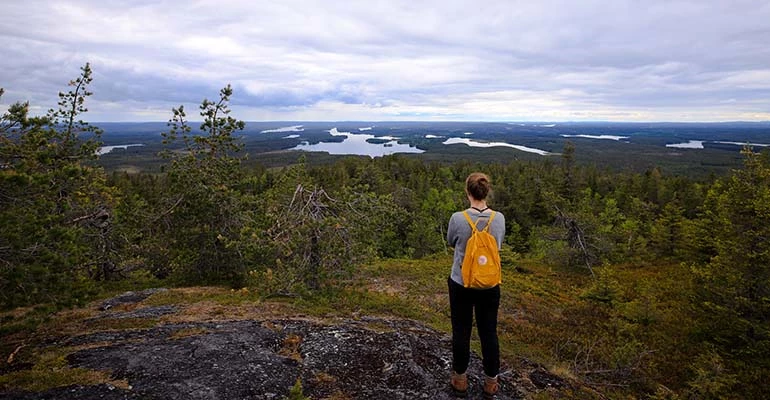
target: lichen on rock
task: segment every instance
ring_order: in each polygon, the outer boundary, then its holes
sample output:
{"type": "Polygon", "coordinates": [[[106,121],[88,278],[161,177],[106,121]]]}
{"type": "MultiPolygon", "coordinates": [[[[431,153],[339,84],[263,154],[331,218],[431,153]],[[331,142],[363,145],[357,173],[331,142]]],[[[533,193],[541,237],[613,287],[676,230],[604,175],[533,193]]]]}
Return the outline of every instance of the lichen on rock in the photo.
{"type": "MultiPolygon", "coordinates": [[[[71,367],[109,371],[114,379],[128,382],[129,388],[120,388],[109,385],[75,386],[54,389],[41,393],[0,393],[0,399],[139,399],[152,398],[177,399],[284,399],[299,377],[305,396],[315,399],[333,398],[364,399],[454,399],[448,386],[451,358],[450,337],[413,320],[393,318],[363,317],[358,319],[325,320],[301,318],[167,324],[147,329],[92,333],[67,339],[63,345],[83,347],[66,358],[71,367]]],[[[502,386],[499,399],[524,398],[528,392],[540,390],[518,372],[509,370],[501,375],[502,386]]],[[[469,398],[481,398],[481,361],[473,354],[469,371],[471,386],[469,398]]]]}

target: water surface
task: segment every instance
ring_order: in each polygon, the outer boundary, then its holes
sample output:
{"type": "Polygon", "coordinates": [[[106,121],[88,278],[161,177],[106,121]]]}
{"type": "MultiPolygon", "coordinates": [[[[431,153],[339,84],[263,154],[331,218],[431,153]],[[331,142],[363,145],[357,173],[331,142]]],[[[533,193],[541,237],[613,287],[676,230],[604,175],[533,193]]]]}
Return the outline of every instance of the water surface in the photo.
{"type": "Polygon", "coordinates": [[[446,145],[457,144],[465,144],[472,147],[480,147],[484,148],[495,147],[508,147],[527,152],[543,155],[554,155],[558,153],[552,153],[547,151],[529,147],[501,142],[481,142],[466,138],[461,138],[453,137],[455,138],[450,138],[442,143],[446,145]]]}
{"type": "Polygon", "coordinates": [[[130,147],[144,146],[144,144],[127,144],[125,145],[118,145],[104,146],[100,147],[96,150],[96,154],[99,155],[103,155],[111,152],[115,149],[124,149],[124,150],[130,147]]]}
{"type": "Polygon", "coordinates": [[[425,151],[409,145],[397,143],[397,137],[389,136],[376,137],[370,134],[357,134],[349,132],[341,132],[334,128],[328,132],[333,136],[343,136],[346,138],[341,142],[321,142],[314,144],[310,144],[306,140],[290,150],[314,151],[327,152],[333,155],[366,155],[372,157],[378,157],[398,153],[422,153],[425,151]],[[367,140],[375,138],[389,140],[388,142],[379,144],[369,143],[367,140]]]}
{"type": "Polygon", "coordinates": [[[696,140],[689,140],[688,142],[673,144],[666,144],[666,147],[671,148],[694,149],[703,149],[704,147],[703,145],[704,141],[696,140]]]}
{"type": "Polygon", "coordinates": [[[562,134],[561,137],[572,137],[583,138],[603,140],[613,140],[617,141],[627,139],[629,139],[629,136],[603,135],[596,135],[580,134],[574,135],[566,134],[562,134]]]}

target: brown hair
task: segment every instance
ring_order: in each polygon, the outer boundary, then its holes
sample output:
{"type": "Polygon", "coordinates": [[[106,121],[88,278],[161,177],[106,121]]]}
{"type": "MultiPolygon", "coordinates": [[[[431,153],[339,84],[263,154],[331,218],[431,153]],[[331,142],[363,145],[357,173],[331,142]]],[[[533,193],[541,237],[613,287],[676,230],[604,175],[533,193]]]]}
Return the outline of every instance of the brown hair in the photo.
{"type": "Polygon", "coordinates": [[[487,197],[491,190],[491,182],[489,178],[486,174],[479,172],[474,172],[469,175],[466,180],[466,192],[471,195],[474,199],[479,200],[483,200],[487,197]]]}

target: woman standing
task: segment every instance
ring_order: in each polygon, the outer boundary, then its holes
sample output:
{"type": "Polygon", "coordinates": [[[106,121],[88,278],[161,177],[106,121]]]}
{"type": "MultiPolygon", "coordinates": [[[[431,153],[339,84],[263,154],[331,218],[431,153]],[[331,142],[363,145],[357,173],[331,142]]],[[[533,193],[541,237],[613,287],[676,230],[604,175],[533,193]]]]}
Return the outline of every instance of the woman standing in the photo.
{"type": "Polygon", "coordinates": [[[478,230],[484,229],[493,214],[489,231],[497,242],[499,248],[503,240],[505,232],[505,219],[501,213],[492,211],[487,204],[487,198],[491,190],[491,183],[488,176],[477,171],[467,177],[465,191],[471,207],[462,212],[455,212],[450,219],[447,234],[448,244],[454,248],[454,258],[450,277],[448,280],[452,330],[453,369],[450,383],[456,396],[464,397],[467,393],[468,381],[466,372],[470,357],[470,341],[474,311],[482,349],[483,367],[485,376],[483,390],[485,398],[493,398],[500,388],[497,377],[500,367],[497,328],[497,318],[500,299],[500,285],[487,289],[476,289],[466,288],[463,281],[462,268],[466,244],[472,233],[472,229],[464,213],[468,214],[478,230]]]}

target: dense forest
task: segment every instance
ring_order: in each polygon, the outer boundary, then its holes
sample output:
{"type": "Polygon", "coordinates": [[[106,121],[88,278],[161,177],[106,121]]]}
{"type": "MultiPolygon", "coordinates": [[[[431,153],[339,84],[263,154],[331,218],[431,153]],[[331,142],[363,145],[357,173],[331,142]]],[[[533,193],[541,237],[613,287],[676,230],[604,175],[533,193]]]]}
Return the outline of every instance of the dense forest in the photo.
{"type": "Polygon", "coordinates": [[[66,307],[83,304],[118,282],[248,287],[266,297],[279,294],[301,297],[333,288],[368,262],[385,259],[418,259],[448,252],[444,232],[451,213],[466,207],[462,182],[469,173],[480,169],[492,177],[494,190],[490,204],[506,216],[506,239],[502,249],[506,269],[525,275],[528,262],[586,275],[584,300],[600,311],[601,321],[584,325],[572,320],[564,329],[612,338],[609,350],[591,354],[591,345],[554,347],[554,358],[581,360],[598,367],[570,373],[583,378],[600,380],[608,387],[620,381],[627,393],[655,398],[762,398],[770,373],[770,155],[743,149],[744,166],[726,175],[700,179],[667,174],[654,167],[642,173],[611,170],[576,161],[575,148],[568,142],[558,159],[481,164],[469,160],[430,162],[414,157],[344,158],[333,163],[311,164],[302,156],[291,166],[270,169],[256,160],[246,163],[237,134],[246,124],[230,115],[231,87],[222,89],[217,100],[203,100],[199,110],[202,123],[191,130],[184,107],[173,109],[164,138],[162,173],[108,173],[97,164],[100,129],[82,121],[92,72],[88,64],[60,97],[59,108],[41,117],[29,116],[29,103],[13,103],[0,120],[0,306],[6,310],[43,303],[66,307]],[[641,277],[654,268],[667,279],[623,279],[628,270],[641,277]]]}

